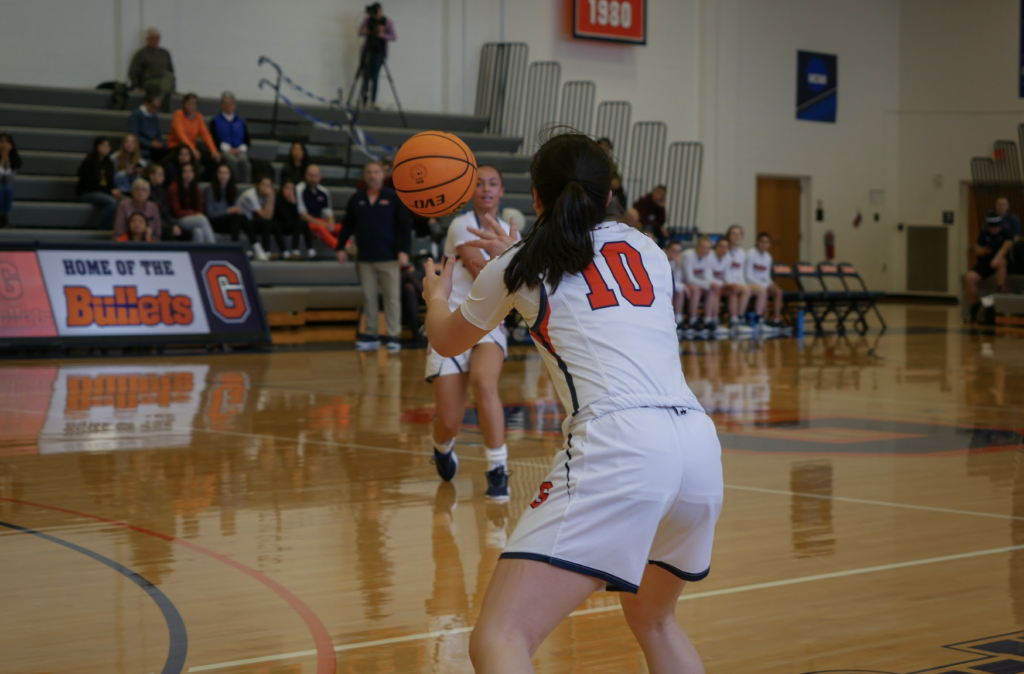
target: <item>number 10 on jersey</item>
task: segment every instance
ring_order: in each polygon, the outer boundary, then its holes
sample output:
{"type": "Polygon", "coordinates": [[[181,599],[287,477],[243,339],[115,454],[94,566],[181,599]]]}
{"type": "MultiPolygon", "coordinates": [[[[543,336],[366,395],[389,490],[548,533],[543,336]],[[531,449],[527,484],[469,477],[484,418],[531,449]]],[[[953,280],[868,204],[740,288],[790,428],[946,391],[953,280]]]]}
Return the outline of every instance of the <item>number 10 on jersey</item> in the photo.
{"type": "Polygon", "coordinates": [[[569,0],[573,2],[574,16],[574,36],[578,38],[624,42],[636,44],[646,44],[646,22],[647,0],[569,0]]]}

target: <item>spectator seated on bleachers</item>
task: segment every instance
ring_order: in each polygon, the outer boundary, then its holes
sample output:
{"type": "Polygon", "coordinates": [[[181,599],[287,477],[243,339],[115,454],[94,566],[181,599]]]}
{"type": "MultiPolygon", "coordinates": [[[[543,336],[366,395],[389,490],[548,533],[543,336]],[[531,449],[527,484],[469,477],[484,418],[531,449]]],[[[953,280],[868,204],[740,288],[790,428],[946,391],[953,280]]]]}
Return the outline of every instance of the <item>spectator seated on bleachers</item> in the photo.
{"type": "Polygon", "coordinates": [[[306,171],[305,180],[297,185],[297,204],[300,217],[308,224],[312,234],[324,242],[332,249],[337,249],[337,238],[342,228],[335,222],[330,192],[321,186],[321,170],[318,165],[310,164],[306,171]]]}
{"type": "Polygon", "coordinates": [[[14,183],[16,174],[21,168],[22,164],[21,159],[11,135],[6,133],[0,133],[0,228],[8,225],[10,213],[13,207],[14,183]]]}
{"type": "Polygon", "coordinates": [[[185,164],[180,167],[180,176],[169,186],[167,196],[172,215],[176,218],[173,235],[179,239],[187,238],[196,243],[214,243],[216,239],[212,228],[203,210],[203,201],[194,164],[185,164]]]}
{"type": "Polygon", "coordinates": [[[236,113],[237,105],[233,92],[224,92],[221,96],[221,112],[212,118],[209,124],[209,130],[215,146],[219,149],[224,162],[230,166],[233,174],[238,181],[246,184],[251,182],[251,164],[247,153],[251,142],[247,125],[244,119],[236,113]]]}
{"type": "Polygon", "coordinates": [[[977,258],[974,266],[965,279],[965,286],[970,307],[969,320],[974,321],[981,307],[979,297],[979,284],[989,277],[995,275],[999,292],[1008,292],[1006,281],[1008,266],[1008,257],[1013,245],[1013,237],[1009,229],[1004,224],[1004,218],[994,210],[986,218],[985,226],[979,234],[975,250],[977,258]]]}
{"type": "Polygon", "coordinates": [[[654,238],[658,243],[659,247],[664,247],[668,239],[668,231],[666,225],[666,213],[665,208],[667,189],[664,185],[658,185],[650,193],[644,196],[634,203],[633,208],[637,211],[643,231],[654,238]]]}
{"type": "Polygon", "coordinates": [[[244,231],[250,243],[256,243],[257,239],[250,222],[243,214],[241,207],[237,205],[239,193],[231,168],[225,162],[218,166],[213,181],[203,190],[203,198],[205,213],[215,233],[227,233],[233,242],[239,242],[240,232],[244,231]]]}
{"type": "Polygon", "coordinates": [[[169,97],[176,90],[176,83],[173,64],[169,51],[160,46],[161,35],[156,28],[149,28],[146,33],[146,45],[138,50],[133,57],[129,67],[129,77],[132,87],[139,91],[156,93],[165,101],[169,101],[169,97]]]}
{"type": "Polygon", "coordinates": [[[124,196],[115,186],[115,168],[110,156],[111,148],[109,138],[100,135],[93,142],[92,150],[88,153],[79,166],[76,193],[81,201],[92,204],[100,212],[99,229],[110,229],[118,202],[124,196]]]}
{"type": "Polygon", "coordinates": [[[166,173],[168,185],[176,180],[180,174],[180,167],[186,164],[194,164],[193,153],[187,146],[182,145],[167,154],[163,162],[166,173]]]}
{"type": "Polygon", "coordinates": [[[995,203],[995,211],[1002,219],[1003,225],[1010,233],[1013,243],[1009,259],[1008,268],[1008,273],[1024,274],[1024,238],[1021,223],[1018,217],[1010,211],[1009,200],[1005,197],[998,197],[995,203]]]}
{"type": "Polygon", "coordinates": [[[298,208],[296,185],[292,180],[288,179],[282,181],[275,203],[274,219],[284,234],[289,235],[291,240],[291,259],[301,258],[300,238],[304,242],[308,259],[313,260],[316,256],[316,251],[312,243],[309,223],[301,218],[298,208]]]}
{"type": "Polygon", "coordinates": [[[210,175],[221,160],[221,154],[208,129],[202,116],[198,111],[198,96],[193,93],[187,93],[182,100],[182,107],[173,114],[170,134],[168,138],[168,144],[171,149],[186,146],[192,151],[192,162],[200,163],[209,169],[210,175]]]}
{"type": "Polygon", "coordinates": [[[158,113],[161,103],[161,97],[154,92],[146,95],[142,104],[132,112],[129,118],[129,130],[138,139],[143,157],[153,161],[160,161],[168,151],[167,140],[164,138],[158,113]]]}
{"type": "Polygon", "coordinates": [[[266,261],[272,258],[269,253],[271,236],[285,259],[289,259],[291,255],[287,248],[279,227],[273,218],[276,200],[271,177],[267,176],[257,176],[254,186],[243,192],[239,198],[238,204],[241,208],[244,216],[252,223],[253,230],[260,235],[261,240],[253,244],[254,258],[260,261],[266,261]]]}
{"type": "Polygon", "coordinates": [[[129,218],[127,230],[124,234],[116,237],[116,241],[121,242],[153,242],[157,240],[153,235],[145,216],[141,213],[135,212],[129,218]]]}
{"type": "Polygon", "coordinates": [[[142,177],[150,184],[150,199],[157,207],[163,228],[173,228],[175,220],[171,214],[167,195],[165,170],[161,164],[151,163],[144,169],[142,177]]]}
{"type": "Polygon", "coordinates": [[[127,195],[136,179],[140,178],[143,170],[148,162],[142,158],[138,138],[133,134],[129,133],[122,139],[120,149],[110,157],[115,164],[115,186],[123,195],[127,195]]]}
{"type": "Polygon", "coordinates": [[[287,181],[291,181],[297,185],[301,183],[305,180],[305,174],[310,162],[307,149],[303,143],[296,141],[290,147],[288,158],[284,163],[282,168],[279,182],[282,184],[287,181]]]}
{"type": "Polygon", "coordinates": [[[139,215],[145,219],[152,241],[159,241],[162,236],[163,222],[157,204],[150,200],[152,192],[150,184],[144,178],[139,178],[132,183],[129,198],[122,199],[118,205],[113,223],[113,236],[115,240],[119,240],[128,233],[128,222],[133,216],[139,215]]]}

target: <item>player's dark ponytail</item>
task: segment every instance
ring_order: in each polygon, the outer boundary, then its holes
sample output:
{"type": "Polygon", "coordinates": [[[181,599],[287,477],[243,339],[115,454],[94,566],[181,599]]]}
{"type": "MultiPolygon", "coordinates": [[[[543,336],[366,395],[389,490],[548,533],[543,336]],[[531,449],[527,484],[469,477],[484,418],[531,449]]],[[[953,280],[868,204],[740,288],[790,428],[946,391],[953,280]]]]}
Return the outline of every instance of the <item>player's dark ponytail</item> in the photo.
{"type": "Polygon", "coordinates": [[[591,230],[605,219],[608,196],[611,188],[612,167],[606,154],[599,145],[587,136],[575,132],[555,136],[542,145],[534,157],[530,169],[531,180],[544,210],[522,242],[511,252],[514,256],[505,272],[504,281],[510,293],[524,286],[531,289],[544,281],[555,290],[565,274],[580,274],[592,261],[595,255],[591,230]]]}

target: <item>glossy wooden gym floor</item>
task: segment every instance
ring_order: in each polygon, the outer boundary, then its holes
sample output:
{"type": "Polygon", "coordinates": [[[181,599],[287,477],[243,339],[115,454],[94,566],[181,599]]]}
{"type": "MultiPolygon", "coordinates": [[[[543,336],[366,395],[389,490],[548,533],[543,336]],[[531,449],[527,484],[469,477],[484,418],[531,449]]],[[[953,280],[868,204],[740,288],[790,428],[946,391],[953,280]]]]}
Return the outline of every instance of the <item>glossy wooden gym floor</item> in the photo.
{"type": "MultiPolygon", "coordinates": [[[[453,485],[440,484],[428,459],[432,393],[423,380],[423,350],[373,354],[309,345],[266,354],[0,362],[0,673],[303,672],[471,672],[466,643],[500,547],[537,487],[560,440],[552,387],[533,348],[514,348],[500,386],[508,408],[513,498],[507,507],[486,504],[480,434],[467,429],[458,447],[463,464],[453,485]]],[[[1024,342],[1020,333],[971,333],[959,326],[955,309],[889,306],[890,331],[885,336],[684,344],[683,365],[691,385],[717,422],[725,452],[726,499],[709,579],[687,587],[677,613],[711,672],[1020,672],[1024,670],[1024,342]]],[[[644,660],[625,626],[615,594],[596,594],[545,642],[534,659],[538,672],[646,673],[644,660]]]]}

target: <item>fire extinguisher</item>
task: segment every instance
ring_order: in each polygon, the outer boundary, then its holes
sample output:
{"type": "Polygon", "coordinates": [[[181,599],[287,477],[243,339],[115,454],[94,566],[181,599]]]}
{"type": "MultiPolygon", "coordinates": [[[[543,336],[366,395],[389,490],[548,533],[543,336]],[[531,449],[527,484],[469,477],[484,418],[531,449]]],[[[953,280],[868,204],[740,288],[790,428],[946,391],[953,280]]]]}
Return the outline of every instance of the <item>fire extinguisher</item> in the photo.
{"type": "Polygon", "coordinates": [[[825,256],[827,260],[832,261],[835,256],[835,237],[832,230],[827,230],[824,236],[825,256]]]}

